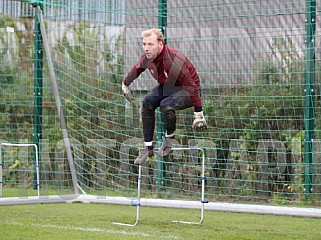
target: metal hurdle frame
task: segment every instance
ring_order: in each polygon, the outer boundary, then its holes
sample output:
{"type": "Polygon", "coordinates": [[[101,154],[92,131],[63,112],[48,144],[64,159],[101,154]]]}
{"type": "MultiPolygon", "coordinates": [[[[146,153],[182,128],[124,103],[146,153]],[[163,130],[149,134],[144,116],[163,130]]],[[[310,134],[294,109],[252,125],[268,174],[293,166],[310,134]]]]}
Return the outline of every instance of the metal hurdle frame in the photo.
{"type": "MultiPolygon", "coordinates": [[[[174,223],[190,224],[194,224],[199,225],[197,224],[202,224],[204,220],[204,204],[209,202],[205,200],[205,179],[206,181],[205,172],[205,153],[203,149],[198,147],[193,147],[189,148],[185,147],[178,147],[170,149],[173,151],[180,151],[184,150],[195,151],[201,151],[202,155],[202,169],[201,178],[202,182],[201,191],[201,206],[200,221],[198,222],[185,221],[175,220],[171,221],[174,223]]],[[[133,227],[138,225],[139,223],[140,210],[141,202],[140,204],[141,182],[142,178],[141,173],[142,169],[140,164],[138,170],[137,193],[137,198],[135,202],[133,202],[132,206],[136,206],[136,220],[134,224],[122,223],[117,222],[113,222],[113,224],[125,226],[129,226],[133,227]]],[[[154,151],[159,151],[159,148],[155,148],[154,151]]]]}
{"type": "Polygon", "coordinates": [[[122,223],[117,222],[113,222],[113,224],[118,225],[134,227],[134,226],[138,225],[139,221],[140,209],[140,202],[141,178],[141,165],[139,165],[138,172],[137,191],[137,198],[136,202],[132,203],[132,206],[136,206],[136,220],[134,224],[122,223]]]}
{"type": "Polygon", "coordinates": [[[2,146],[6,146],[21,147],[32,147],[35,149],[36,171],[36,177],[37,175],[36,183],[37,193],[38,199],[40,196],[40,192],[39,173],[39,166],[38,151],[38,147],[36,144],[18,143],[0,143],[0,198],[2,198],[3,179],[3,175],[2,170],[3,172],[2,154],[2,146]]]}

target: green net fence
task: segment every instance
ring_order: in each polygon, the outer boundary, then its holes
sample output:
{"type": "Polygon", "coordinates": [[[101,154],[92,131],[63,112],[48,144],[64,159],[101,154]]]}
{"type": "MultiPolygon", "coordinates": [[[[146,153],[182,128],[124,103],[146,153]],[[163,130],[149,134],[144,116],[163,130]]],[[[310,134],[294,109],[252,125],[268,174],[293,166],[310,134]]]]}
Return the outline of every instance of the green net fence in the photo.
{"type": "MultiPolygon", "coordinates": [[[[321,198],[320,125],[318,119],[320,112],[320,51],[320,3],[315,1],[238,1],[234,0],[214,1],[157,1],[100,1],[49,0],[40,2],[44,12],[47,34],[64,113],[79,185],[84,192],[99,195],[134,196],[137,190],[137,166],[132,163],[143,146],[140,110],[142,97],[157,83],[146,70],[131,86],[135,99],[130,105],[122,95],[121,84],[124,77],[142,54],[141,31],[148,28],[165,26],[167,44],[171,47],[181,50],[195,65],[201,78],[203,109],[210,129],[204,133],[193,132],[193,109],[179,111],[175,147],[199,147],[205,150],[206,196],[207,200],[289,203],[311,200],[319,203],[321,198]]],[[[42,38],[37,33],[37,18],[34,7],[25,2],[4,0],[0,5],[0,109],[0,139],[4,142],[18,143],[22,142],[37,143],[40,147],[40,186],[47,194],[73,192],[73,187],[52,86],[50,80],[48,65],[42,47],[42,38]]],[[[143,168],[142,191],[145,197],[190,199],[199,198],[201,181],[201,154],[194,151],[172,151],[167,159],[151,158],[143,168]]],[[[3,149],[4,195],[12,189],[20,187],[19,178],[29,182],[32,189],[34,178],[34,158],[31,151],[21,154],[26,148],[16,147],[6,148],[3,149]],[[12,175],[23,170],[28,174],[12,175]]],[[[163,132],[162,122],[158,121],[154,142],[159,146],[163,132]]]]}

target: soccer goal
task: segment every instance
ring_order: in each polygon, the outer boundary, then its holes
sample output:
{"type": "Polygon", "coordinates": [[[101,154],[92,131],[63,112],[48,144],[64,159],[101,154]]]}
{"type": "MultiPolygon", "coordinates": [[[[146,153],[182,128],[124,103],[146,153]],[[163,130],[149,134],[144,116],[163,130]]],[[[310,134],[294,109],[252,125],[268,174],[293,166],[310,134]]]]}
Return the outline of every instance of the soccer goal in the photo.
{"type": "MultiPolygon", "coordinates": [[[[321,113],[316,94],[319,90],[314,83],[321,71],[316,49],[320,47],[320,31],[316,31],[316,25],[320,18],[320,4],[316,1],[281,1],[263,4],[259,1],[157,1],[53,0],[43,1],[6,1],[5,8],[0,4],[0,16],[5,16],[0,23],[0,142],[32,144],[27,146],[1,145],[1,204],[60,202],[79,202],[121,204],[136,207],[136,219],[132,225],[139,224],[141,207],[169,207],[201,210],[201,222],[206,210],[227,211],[321,217],[320,209],[315,208],[300,208],[295,206],[319,205],[321,198],[321,122],[315,120],[321,113]],[[156,83],[147,69],[130,87],[135,98],[130,105],[124,98],[121,89],[122,80],[142,55],[141,31],[155,25],[164,30],[167,45],[184,53],[196,67],[201,80],[203,110],[208,124],[208,131],[204,133],[192,131],[193,109],[177,111],[177,125],[174,148],[181,149],[173,151],[166,159],[152,158],[142,166],[135,165],[134,160],[143,146],[141,114],[141,100],[156,83]],[[19,182],[19,174],[24,175],[29,188],[37,188],[31,193],[13,193],[14,198],[7,198],[7,186],[11,192],[19,182]],[[21,154],[26,148],[35,150],[36,145],[38,153],[38,164],[31,155],[26,162],[21,154]],[[27,166],[28,174],[21,173],[27,166]],[[8,185],[7,178],[14,184],[8,185]]],[[[154,141],[158,149],[165,133],[160,114],[157,112],[154,141]]]]}

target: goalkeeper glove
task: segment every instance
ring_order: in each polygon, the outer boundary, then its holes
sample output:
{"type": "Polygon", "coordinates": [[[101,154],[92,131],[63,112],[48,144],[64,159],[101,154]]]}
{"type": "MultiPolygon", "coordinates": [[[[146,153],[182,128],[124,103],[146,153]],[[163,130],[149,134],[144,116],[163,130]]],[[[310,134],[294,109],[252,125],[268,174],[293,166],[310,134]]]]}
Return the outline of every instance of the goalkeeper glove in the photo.
{"type": "Polygon", "coordinates": [[[129,87],[124,84],[124,81],[122,84],[122,90],[124,95],[126,99],[130,102],[133,100],[133,97],[129,88],[129,87]]]}
{"type": "Polygon", "coordinates": [[[196,119],[194,119],[192,127],[197,131],[202,131],[207,130],[207,124],[205,118],[203,114],[203,111],[199,112],[194,112],[194,118],[196,119]]]}

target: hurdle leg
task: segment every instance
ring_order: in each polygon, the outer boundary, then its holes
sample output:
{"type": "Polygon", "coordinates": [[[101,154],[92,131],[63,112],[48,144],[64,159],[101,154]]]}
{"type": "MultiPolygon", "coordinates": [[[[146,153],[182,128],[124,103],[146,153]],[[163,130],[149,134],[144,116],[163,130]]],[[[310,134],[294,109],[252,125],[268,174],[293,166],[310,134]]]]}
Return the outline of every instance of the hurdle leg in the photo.
{"type": "MultiPolygon", "coordinates": [[[[174,223],[193,224],[202,224],[204,220],[204,204],[209,202],[205,200],[205,179],[206,181],[205,172],[205,154],[203,149],[201,148],[196,147],[194,148],[185,148],[187,149],[181,148],[177,148],[176,150],[192,150],[201,151],[202,153],[202,173],[201,180],[202,184],[201,191],[201,206],[200,221],[198,222],[185,221],[175,220],[171,221],[174,223]]],[[[171,150],[175,150],[176,149],[174,148],[171,150]]]]}
{"type": "Polygon", "coordinates": [[[126,226],[134,227],[134,226],[138,225],[139,221],[140,209],[140,202],[141,184],[141,165],[139,165],[138,172],[137,195],[137,200],[136,202],[132,204],[132,206],[136,206],[136,220],[134,224],[122,223],[117,222],[113,222],[113,224],[117,225],[126,226]]]}
{"type": "MultiPolygon", "coordinates": [[[[201,179],[202,183],[201,192],[201,211],[200,220],[201,221],[197,222],[184,221],[176,220],[171,221],[174,223],[193,224],[202,224],[204,220],[204,204],[209,202],[205,200],[205,179],[206,181],[205,172],[205,153],[203,149],[201,148],[195,147],[191,147],[193,148],[172,148],[173,151],[185,150],[194,151],[201,151],[202,155],[202,174],[201,179]]],[[[159,151],[158,147],[157,149],[156,147],[155,151],[159,151]]]]}

